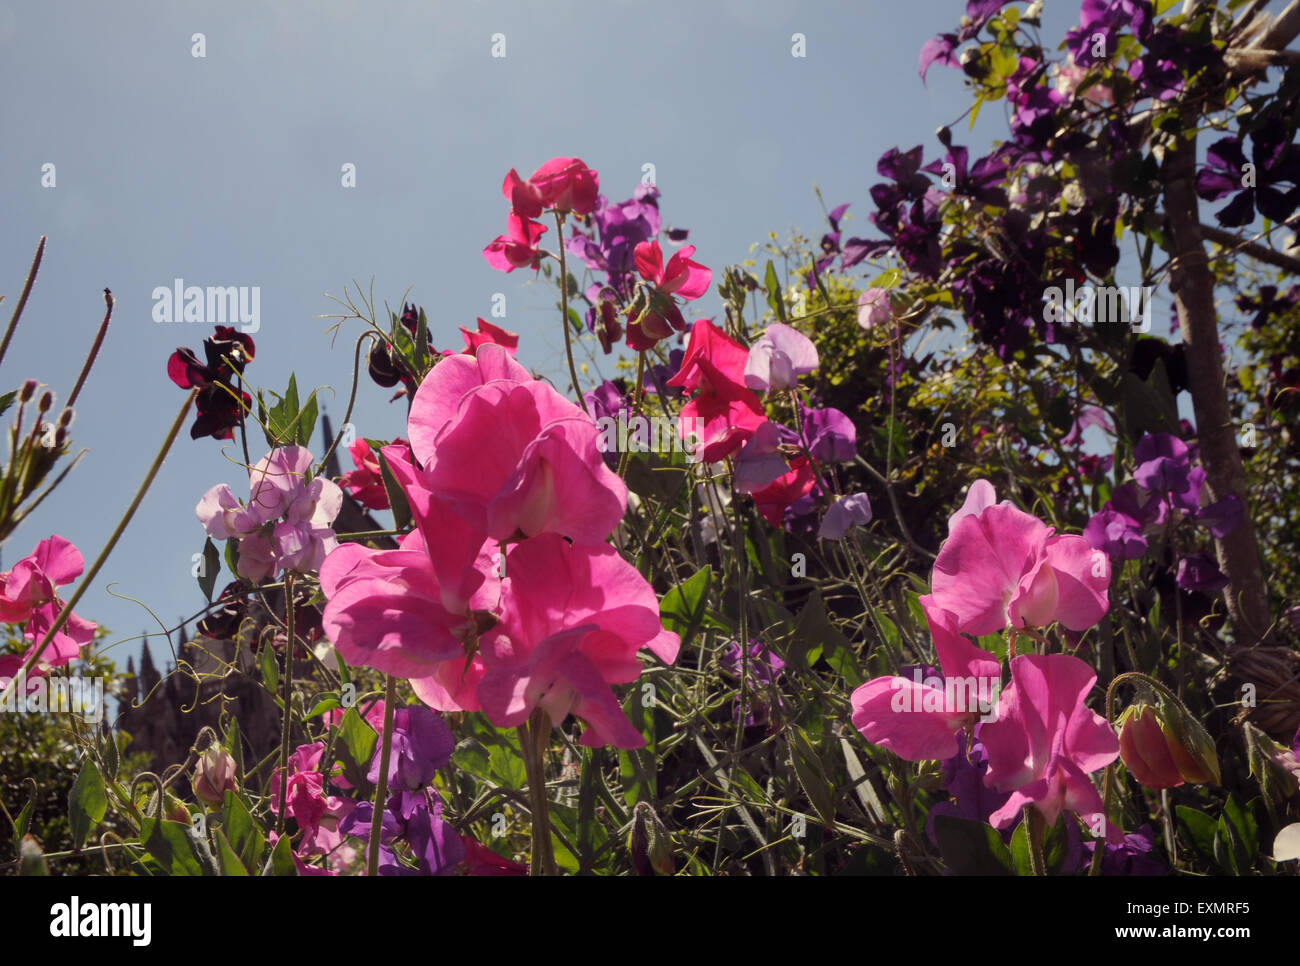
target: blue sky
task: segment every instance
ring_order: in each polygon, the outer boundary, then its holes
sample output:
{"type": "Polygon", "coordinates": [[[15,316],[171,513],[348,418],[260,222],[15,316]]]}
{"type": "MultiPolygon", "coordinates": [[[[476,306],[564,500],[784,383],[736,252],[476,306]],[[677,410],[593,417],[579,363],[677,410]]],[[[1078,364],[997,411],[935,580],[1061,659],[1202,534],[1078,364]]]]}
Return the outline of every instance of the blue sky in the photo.
{"type": "MultiPolygon", "coordinates": [[[[79,403],[73,439],[91,450],[67,482],[6,544],[2,564],[10,565],[53,531],[68,537],[93,560],[136,489],[185,395],[165,377],[165,359],[179,345],[199,349],[212,327],[151,321],[152,291],[174,283],[261,287],[261,324],[250,382],[279,390],[294,370],[300,385],[335,387],[321,398],[337,427],[346,406],[355,328],[331,346],[325,319],[345,284],[374,277],[375,295],[397,307],[405,290],[427,309],[435,347],[458,346],[457,326],[488,315],[493,292],[507,294],[506,326],[521,333],[520,359],[539,371],[559,375],[563,348],[552,288],[489,269],[479,251],[506,223],[500,181],[511,166],[526,175],[552,155],[579,156],[599,171],[603,193],[616,200],[630,196],[647,161],[655,165],[665,223],[690,228],[698,259],[716,271],[747,258],[751,244],[796,227],[815,236],[825,228],[813,183],[831,205],[852,201],[850,232],[870,234],[865,222],[876,157],[893,144],[939,149],[932,132],[968,106],[958,72],[936,67],[922,87],[916,57],[925,39],[958,23],[964,5],[956,0],[793,3],[770,0],[687,2],[466,0],[455,3],[23,4],[0,7],[0,116],[8,143],[0,159],[0,285],[6,322],[39,237],[49,235],[42,272],[0,376],[4,390],[35,377],[66,396],[103,313],[102,287],[111,287],[118,302],[104,350],[79,403]],[[356,164],[356,188],[340,186],[344,163],[356,164]],[[806,58],[790,55],[795,32],[806,37],[806,58]],[[495,33],[505,34],[506,57],[490,56],[495,33]],[[45,163],[55,164],[55,187],[40,185],[45,163]],[[192,57],[193,34],[203,33],[206,57],[192,57]]],[[[190,561],[205,539],[193,508],[206,489],[224,481],[245,492],[237,445],[190,438],[179,439],[135,520],[77,610],[122,641],[158,627],[143,607],[108,593],[138,598],[169,625],[203,606],[190,561]]],[[[403,432],[405,407],[363,378],[354,420],[361,435],[386,439],[403,432]]],[[[1077,1],[1048,2],[1043,36],[1058,39],[1077,17],[1077,1]]],[[[983,147],[997,133],[997,112],[990,108],[966,142],[983,147]]],[[[121,643],[110,652],[124,664],[136,643],[121,643]]],[[[266,451],[260,437],[249,441],[254,461],[266,451]]],[[[698,314],[719,311],[711,293],[698,314]]]]}

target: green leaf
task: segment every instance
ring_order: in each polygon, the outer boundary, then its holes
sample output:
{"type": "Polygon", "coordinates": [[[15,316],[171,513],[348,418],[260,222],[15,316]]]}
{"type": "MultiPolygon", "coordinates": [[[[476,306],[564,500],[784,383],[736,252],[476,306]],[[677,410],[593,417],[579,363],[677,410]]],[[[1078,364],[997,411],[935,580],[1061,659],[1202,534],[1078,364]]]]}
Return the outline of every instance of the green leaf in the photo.
{"type": "Polygon", "coordinates": [[[999,833],[987,823],[958,818],[950,815],[936,815],[933,819],[934,834],[945,863],[955,875],[977,875],[1006,876],[1015,874],[1012,858],[999,833]]]}
{"type": "Polygon", "coordinates": [[[229,843],[244,866],[250,869],[259,868],[265,848],[265,837],[242,800],[232,790],[225,793],[222,812],[222,826],[229,843]]]}
{"type": "Polygon", "coordinates": [[[220,555],[210,538],[206,538],[202,553],[201,561],[202,565],[198,579],[199,586],[204,595],[205,600],[210,603],[217,576],[220,570],[220,555]]]}
{"type": "Polygon", "coordinates": [[[318,404],[315,392],[312,392],[299,414],[296,437],[298,444],[310,448],[312,435],[318,418],[318,404]]]}
{"type": "Polygon", "coordinates": [[[833,826],[835,822],[834,792],[822,762],[802,729],[792,725],[787,729],[787,742],[798,780],[825,826],[833,826]]]}
{"type": "Polygon", "coordinates": [[[419,310],[415,340],[415,359],[417,366],[417,372],[423,372],[428,363],[429,356],[428,349],[428,319],[422,306],[419,310]]]}
{"type": "Polygon", "coordinates": [[[283,835],[278,840],[261,875],[268,875],[277,877],[286,876],[297,876],[298,872],[292,856],[289,836],[283,835]]]}
{"type": "Polygon", "coordinates": [[[80,849],[91,829],[102,821],[107,811],[107,801],[104,783],[97,766],[91,757],[87,756],[69,795],[69,823],[74,847],[80,849]]]}
{"type": "Polygon", "coordinates": [[[265,685],[272,694],[276,694],[278,689],[278,668],[273,649],[269,642],[262,645],[259,661],[261,674],[265,685]]]}
{"type": "Polygon", "coordinates": [[[379,736],[375,731],[360,715],[354,707],[348,708],[339,727],[339,759],[343,767],[343,775],[355,788],[367,784],[366,777],[379,736]]]}
{"type": "Polygon", "coordinates": [[[584,325],[581,316],[573,306],[568,307],[568,320],[577,334],[583,333],[584,325]]]}
{"type": "Polygon", "coordinates": [[[341,703],[338,696],[332,693],[320,697],[305,716],[305,720],[309,720],[330,711],[341,707],[341,703]]]}
{"type": "Polygon", "coordinates": [[[233,538],[226,541],[224,553],[225,561],[229,570],[232,575],[237,575],[237,569],[239,556],[238,549],[238,540],[233,538]]]}
{"type": "Polygon", "coordinates": [[[402,530],[411,524],[413,517],[405,494],[393,474],[385,456],[381,450],[374,450],[379,462],[384,485],[394,517],[395,529],[402,530]]]}
{"type": "Polygon", "coordinates": [[[20,812],[15,822],[13,838],[13,844],[16,852],[20,852],[22,840],[28,830],[38,790],[34,788],[26,803],[20,812]]]}
{"type": "Polygon", "coordinates": [[[140,837],[146,848],[167,874],[175,876],[201,876],[205,874],[206,864],[198,853],[190,824],[147,818],[142,823],[140,837]]]}
{"type": "Polygon", "coordinates": [[[1207,814],[1189,806],[1178,805],[1175,810],[1178,822],[1186,833],[1196,851],[1208,861],[1215,861],[1214,845],[1217,823],[1207,814]]]}
{"type": "Polygon", "coordinates": [[[767,292],[767,301],[769,306],[782,322],[788,321],[780,283],[773,261],[769,260],[766,267],[765,276],[765,285],[767,292]]]}
{"type": "Polygon", "coordinates": [[[222,830],[216,829],[215,836],[217,842],[218,858],[223,876],[248,876],[248,872],[231,846],[222,830]]]}
{"type": "Polygon", "coordinates": [[[0,416],[2,416],[12,405],[17,395],[17,390],[0,395],[0,416]]]}
{"type": "Polygon", "coordinates": [[[665,628],[681,637],[681,643],[684,648],[699,629],[706,615],[708,594],[712,576],[711,567],[706,566],[666,593],[660,602],[660,616],[665,628]]]}

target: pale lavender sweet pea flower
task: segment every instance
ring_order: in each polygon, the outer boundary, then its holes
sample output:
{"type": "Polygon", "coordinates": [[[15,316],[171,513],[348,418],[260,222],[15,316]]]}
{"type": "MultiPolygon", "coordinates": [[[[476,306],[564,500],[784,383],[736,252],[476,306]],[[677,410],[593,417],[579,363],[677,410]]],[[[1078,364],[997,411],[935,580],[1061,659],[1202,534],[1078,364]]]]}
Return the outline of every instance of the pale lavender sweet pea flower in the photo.
{"type": "Polygon", "coordinates": [[[740,450],[736,458],[733,485],[736,491],[743,493],[755,493],[789,471],[788,463],[780,450],[782,443],[789,444],[796,441],[791,431],[770,421],[766,421],[757,427],[753,435],[740,450]]]}
{"type": "Polygon", "coordinates": [[[887,323],[892,319],[892,311],[888,291],[882,288],[869,288],[860,295],[858,300],[857,321],[861,327],[868,330],[887,323]]]}
{"type": "Polygon", "coordinates": [[[746,386],[755,391],[781,390],[794,388],[799,376],[814,371],[818,366],[819,360],[816,348],[808,337],[790,326],[774,322],[750,348],[744,374],[746,386]]]}
{"type": "Polygon", "coordinates": [[[864,526],[872,520],[872,510],[867,495],[863,493],[856,493],[839,498],[828,508],[818,532],[818,537],[822,539],[841,540],[852,526],[864,526]]]}

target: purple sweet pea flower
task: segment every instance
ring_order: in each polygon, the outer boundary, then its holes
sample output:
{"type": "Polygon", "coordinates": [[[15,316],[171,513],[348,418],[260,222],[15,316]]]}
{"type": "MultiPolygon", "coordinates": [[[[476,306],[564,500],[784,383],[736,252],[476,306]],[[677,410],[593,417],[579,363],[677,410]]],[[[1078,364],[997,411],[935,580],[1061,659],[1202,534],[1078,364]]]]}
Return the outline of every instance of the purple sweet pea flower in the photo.
{"type": "MultiPolygon", "coordinates": [[[[768,723],[772,709],[780,714],[784,707],[780,694],[776,690],[776,682],[785,666],[785,662],[759,641],[751,639],[748,646],[748,699],[743,715],[744,726],[749,727],[768,723]],[[769,708],[768,698],[775,694],[775,708],[769,708]]],[[[739,642],[730,641],[718,658],[722,669],[733,676],[740,677],[745,669],[739,642]]],[[[737,700],[734,710],[734,716],[738,721],[742,719],[742,710],[737,700]]]]}
{"type": "Polygon", "coordinates": [[[1197,521],[1205,525],[1216,539],[1222,539],[1232,532],[1242,521],[1244,514],[1243,502],[1234,494],[1229,494],[1222,499],[1214,503],[1196,510],[1194,516],[1197,521]]]}
{"type": "Polygon", "coordinates": [[[1142,488],[1153,492],[1182,494],[1188,489],[1190,463],[1188,447],[1183,441],[1168,433],[1146,434],[1136,446],[1134,456],[1137,466],[1134,472],[1134,479],[1142,488]]]}
{"type": "MultiPolygon", "coordinates": [[[[959,750],[957,755],[943,762],[944,788],[953,801],[938,803],[931,808],[927,821],[927,836],[937,845],[933,830],[934,818],[942,814],[975,821],[988,822],[991,815],[1002,807],[1010,797],[1011,792],[999,792],[985,785],[984,780],[988,767],[988,755],[982,743],[976,738],[971,741],[969,753],[966,748],[968,736],[964,733],[959,736],[959,750]]],[[[929,668],[929,674],[939,678],[937,671],[929,668]]],[[[910,679],[912,673],[908,671],[903,674],[910,679]]]]}
{"type": "MultiPolygon", "coordinates": [[[[450,729],[437,713],[420,704],[396,709],[394,716],[394,729],[390,751],[389,770],[389,784],[391,788],[415,790],[425,787],[432,781],[438,769],[447,764],[455,746],[455,740],[450,729]]],[[[371,783],[378,783],[382,746],[377,746],[367,777],[371,783]]]]}
{"type": "Polygon", "coordinates": [[[821,462],[851,462],[856,456],[856,428],[847,415],[837,409],[827,408],[806,410],[803,417],[803,433],[812,457],[821,462]]]}
{"type": "Polygon", "coordinates": [[[617,419],[619,414],[630,409],[630,402],[626,396],[615,383],[605,379],[599,386],[587,392],[584,396],[593,419],[605,417],[617,419]]]}
{"type": "Polygon", "coordinates": [[[1148,550],[1148,544],[1142,533],[1142,527],[1138,520],[1115,509],[1109,500],[1103,509],[1092,517],[1084,530],[1084,536],[1095,549],[1103,550],[1113,560],[1132,560],[1141,558],[1148,550]]]}
{"type": "Polygon", "coordinates": [[[1212,594],[1218,592],[1228,585],[1228,579],[1218,568],[1215,560],[1206,553],[1196,553],[1180,560],[1176,577],[1178,586],[1187,591],[1201,591],[1212,594]]]}
{"type": "Polygon", "coordinates": [[[781,390],[795,388],[799,376],[814,371],[818,366],[819,360],[816,348],[808,337],[790,326],[774,322],[750,348],[744,372],[745,383],[748,388],[756,391],[781,390]]]}
{"type": "MultiPolygon", "coordinates": [[[[443,875],[451,873],[465,858],[465,846],[456,831],[442,819],[442,802],[436,791],[429,789],[422,791],[401,790],[388,799],[381,821],[379,875],[443,875]],[[406,840],[419,869],[411,869],[399,860],[393,847],[398,840],[406,840]]],[[[361,801],[339,825],[339,832],[368,840],[374,805],[368,801],[361,801]]]]}
{"type": "MultiPolygon", "coordinates": [[[[1160,876],[1169,874],[1169,869],[1154,851],[1154,833],[1150,823],[1144,823],[1135,832],[1125,835],[1122,843],[1114,845],[1105,845],[1100,873],[1105,876],[1160,876]]],[[[1078,868],[1083,868],[1090,864],[1096,845],[1095,840],[1081,842],[1081,860],[1078,868]]]]}
{"type": "Polygon", "coordinates": [[[820,539],[841,540],[852,526],[864,526],[872,520],[872,510],[866,493],[856,493],[839,498],[828,509],[822,521],[818,534],[820,539]]]}

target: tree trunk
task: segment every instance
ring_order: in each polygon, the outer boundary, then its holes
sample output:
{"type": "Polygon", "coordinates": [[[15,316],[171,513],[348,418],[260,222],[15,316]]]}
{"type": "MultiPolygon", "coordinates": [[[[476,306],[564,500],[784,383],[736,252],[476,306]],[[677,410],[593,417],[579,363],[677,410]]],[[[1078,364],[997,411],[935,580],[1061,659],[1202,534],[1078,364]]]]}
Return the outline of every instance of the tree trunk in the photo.
{"type": "Polygon", "coordinates": [[[1263,581],[1253,515],[1248,497],[1236,430],[1229,411],[1214,297],[1214,280],[1208,265],[1199,219],[1199,200],[1195,192],[1196,118],[1188,118],[1188,134],[1178,141],[1177,150],[1166,149],[1162,177],[1169,236],[1167,247],[1173,259],[1170,283],[1175,298],[1185,353],[1202,460],[1212,501],[1236,493],[1244,509],[1241,525],[1216,543],[1219,566],[1230,581],[1223,594],[1238,645],[1252,646],[1267,634],[1271,624],[1268,596],[1263,581]]]}

